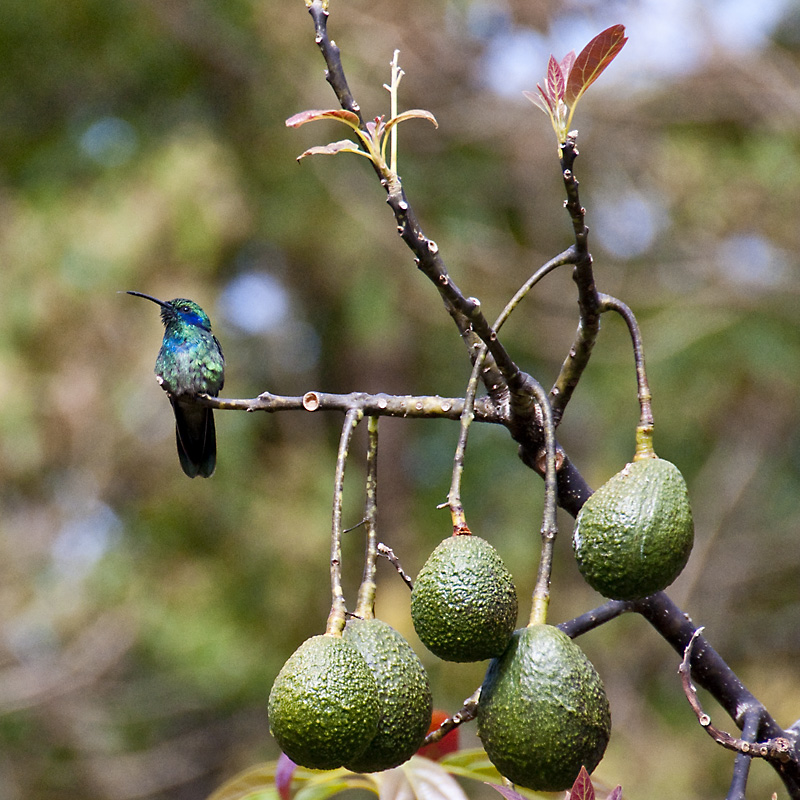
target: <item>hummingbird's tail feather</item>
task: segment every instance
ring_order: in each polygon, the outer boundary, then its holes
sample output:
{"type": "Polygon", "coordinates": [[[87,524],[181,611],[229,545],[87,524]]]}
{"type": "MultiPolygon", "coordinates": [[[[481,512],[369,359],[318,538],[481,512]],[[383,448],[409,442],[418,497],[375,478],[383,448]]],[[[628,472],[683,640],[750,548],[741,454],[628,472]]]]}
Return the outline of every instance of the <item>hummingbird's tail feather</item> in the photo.
{"type": "Polygon", "coordinates": [[[212,409],[193,404],[182,403],[176,399],[172,401],[176,424],[176,437],[178,454],[182,469],[188,477],[193,478],[199,475],[208,479],[214,472],[216,463],[216,441],[214,417],[212,409]]]}

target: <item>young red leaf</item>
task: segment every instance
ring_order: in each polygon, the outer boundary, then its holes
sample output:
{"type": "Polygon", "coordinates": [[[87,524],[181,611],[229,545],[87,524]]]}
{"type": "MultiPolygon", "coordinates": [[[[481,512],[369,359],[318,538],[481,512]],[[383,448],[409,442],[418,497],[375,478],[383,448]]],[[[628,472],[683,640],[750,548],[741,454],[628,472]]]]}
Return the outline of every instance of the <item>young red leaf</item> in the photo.
{"type": "Polygon", "coordinates": [[[608,795],[607,800],[621,800],[622,796],[622,787],[618,785],[612,792],[608,795]]]}
{"type": "Polygon", "coordinates": [[[569,796],[569,800],[595,800],[595,792],[588,773],[583,765],[573,785],[569,796]]]}
{"type": "Polygon", "coordinates": [[[316,155],[334,155],[340,152],[349,152],[368,157],[367,153],[359,148],[352,140],[346,139],[319,146],[315,146],[308,149],[301,154],[297,159],[298,161],[306,157],[316,155]]]}
{"type": "Polygon", "coordinates": [[[576,58],[569,75],[564,99],[568,106],[573,106],[586,90],[600,75],[616,56],[627,41],[624,25],[618,24],[606,29],[592,39],[576,58]]]}
{"type": "Polygon", "coordinates": [[[298,113],[287,119],[285,123],[287,127],[298,127],[308,122],[323,119],[337,119],[344,122],[354,128],[358,128],[359,124],[359,119],[357,115],[352,112],[340,109],[333,109],[329,110],[309,110],[298,113]]]}
{"type": "Polygon", "coordinates": [[[547,74],[546,83],[548,96],[557,104],[556,102],[564,97],[566,86],[566,76],[562,71],[560,65],[551,54],[550,56],[547,69],[547,74]]]}
{"type": "Polygon", "coordinates": [[[495,784],[490,782],[486,782],[487,785],[494,789],[506,798],[506,800],[526,800],[523,796],[512,788],[507,786],[495,784]]]}
{"type": "Polygon", "coordinates": [[[291,794],[291,790],[290,785],[297,766],[291,759],[282,752],[275,772],[275,784],[281,800],[290,800],[291,794]]]}
{"type": "Polygon", "coordinates": [[[554,108],[550,99],[542,88],[541,85],[537,84],[538,95],[527,91],[523,91],[523,95],[546,113],[552,116],[554,112],[554,108]]]}
{"type": "Polygon", "coordinates": [[[560,64],[561,71],[564,77],[565,81],[569,79],[568,78],[577,57],[574,50],[568,53],[562,60],[560,64]]]}

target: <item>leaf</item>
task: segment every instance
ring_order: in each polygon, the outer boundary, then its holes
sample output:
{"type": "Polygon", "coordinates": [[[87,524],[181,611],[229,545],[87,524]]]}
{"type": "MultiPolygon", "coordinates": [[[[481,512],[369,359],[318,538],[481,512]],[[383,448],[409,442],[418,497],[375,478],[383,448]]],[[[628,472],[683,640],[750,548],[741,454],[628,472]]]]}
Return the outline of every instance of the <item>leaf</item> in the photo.
{"type": "Polygon", "coordinates": [[[570,106],[574,106],[586,90],[600,75],[616,56],[627,41],[624,25],[618,24],[606,29],[592,39],[577,57],[569,74],[564,101],[570,106]]]}
{"type": "Polygon", "coordinates": [[[373,775],[378,783],[380,800],[467,800],[465,793],[456,780],[437,763],[419,756],[414,756],[409,761],[397,768],[373,775]]]}
{"type": "Polygon", "coordinates": [[[569,800],[595,800],[595,792],[588,773],[583,765],[573,785],[569,796],[569,800]]]}
{"type": "Polygon", "coordinates": [[[291,785],[292,779],[298,766],[287,756],[282,752],[275,772],[275,785],[278,791],[281,800],[290,800],[291,794],[291,785]]]}
{"type": "Polygon", "coordinates": [[[346,139],[324,145],[312,147],[303,152],[298,158],[298,160],[308,156],[317,155],[334,155],[340,152],[349,152],[370,157],[351,140],[346,139]]]}
{"type": "Polygon", "coordinates": [[[274,762],[256,766],[240,773],[214,791],[207,800],[278,800],[278,793],[274,785],[276,770],[274,762]]]}
{"type": "Polygon", "coordinates": [[[538,94],[528,91],[523,91],[524,96],[547,114],[551,113],[549,106],[549,100],[546,99],[540,87],[538,94]]]}
{"type": "Polygon", "coordinates": [[[433,124],[435,128],[438,128],[438,123],[433,114],[427,110],[421,109],[413,109],[401,113],[390,119],[385,126],[385,132],[387,132],[395,125],[408,119],[416,118],[428,120],[433,124]]]}
{"type": "Polygon", "coordinates": [[[619,785],[607,796],[606,800],[621,800],[622,796],[622,787],[619,785]]]}
{"type": "Polygon", "coordinates": [[[570,74],[573,66],[576,60],[576,55],[574,50],[568,53],[562,60],[560,63],[561,72],[565,77],[565,81],[568,80],[570,74]]]}
{"type": "Polygon", "coordinates": [[[562,71],[560,65],[551,54],[548,63],[546,81],[547,95],[551,101],[555,103],[564,97],[566,86],[566,77],[562,71]]]}
{"type": "Polygon", "coordinates": [[[322,780],[318,781],[310,781],[297,792],[295,796],[295,800],[324,800],[345,790],[352,788],[352,782],[345,776],[336,771],[330,778],[326,777],[322,780]]]}
{"type": "Polygon", "coordinates": [[[444,757],[440,762],[441,766],[450,774],[470,780],[498,783],[502,781],[503,777],[491,762],[482,747],[468,750],[462,750],[444,757]]]}
{"type": "Polygon", "coordinates": [[[307,110],[296,114],[286,120],[286,126],[295,128],[312,121],[327,119],[336,119],[345,123],[356,130],[359,126],[359,119],[357,115],[352,112],[341,109],[331,109],[327,110],[307,110]]]}
{"type": "Polygon", "coordinates": [[[501,794],[508,800],[526,800],[525,797],[512,788],[507,786],[486,782],[486,784],[501,794]]]}

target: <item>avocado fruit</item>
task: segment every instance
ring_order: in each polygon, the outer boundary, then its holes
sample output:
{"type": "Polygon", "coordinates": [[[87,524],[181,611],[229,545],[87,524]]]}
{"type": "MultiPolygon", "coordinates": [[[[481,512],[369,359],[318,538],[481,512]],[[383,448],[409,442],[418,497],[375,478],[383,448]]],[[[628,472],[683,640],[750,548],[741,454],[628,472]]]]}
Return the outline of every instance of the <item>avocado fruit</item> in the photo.
{"type": "Polygon", "coordinates": [[[363,752],[355,758],[345,762],[344,766],[354,772],[377,772],[398,766],[408,760],[421,746],[429,728],[432,714],[432,697],[427,675],[418,657],[406,640],[393,628],[381,620],[350,618],[344,630],[343,638],[357,649],[366,662],[376,682],[379,702],[379,720],[376,734],[363,752]]]}
{"type": "Polygon", "coordinates": [[[427,648],[441,659],[457,662],[477,661],[497,657],[503,652],[516,625],[518,601],[512,577],[494,547],[481,537],[469,534],[450,536],[435,548],[420,571],[414,583],[411,600],[411,614],[416,633],[427,648]]]}
{"type": "Polygon", "coordinates": [[[378,690],[372,672],[356,647],[339,636],[324,634],[309,638],[289,657],[276,678],[270,693],[268,705],[270,729],[282,751],[298,765],[314,769],[326,770],[337,768],[359,756],[373,739],[378,729],[379,715],[378,690]]]}
{"type": "Polygon", "coordinates": [[[678,468],[669,461],[656,457],[646,457],[630,463],[588,498],[577,517],[573,534],[573,548],[579,569],[586,580],[593,588],[608,598],[620,600],[638,599],[664,589],[674,581],[687,563],[693,545],[694,529],[686,484],[678,468]]]}
{"type": "Polygon", "coordinates": [[[517,785],[537,791],[557,792],[569,789],[583,766],[591,773],[602,758],[610,736],[611,724],[609,705],[601,679],[578,645],[557,628],[546,624],[532,624],[526,628],[515,631],[506,651],[491,663],[482,686],[477,713],[478,733],[489,758],[501,774],[517,785]]]}

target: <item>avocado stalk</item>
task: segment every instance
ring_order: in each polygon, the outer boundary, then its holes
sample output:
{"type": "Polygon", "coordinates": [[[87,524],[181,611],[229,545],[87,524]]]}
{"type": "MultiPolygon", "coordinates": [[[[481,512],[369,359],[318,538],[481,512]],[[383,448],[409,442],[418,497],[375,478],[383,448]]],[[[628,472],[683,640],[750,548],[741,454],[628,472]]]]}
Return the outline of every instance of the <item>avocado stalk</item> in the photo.
{"type": "MultiPolygon", "coordinates": [[[[554,544],[557,533],[556,512],[557,502],[555,421],[548,395],[537,381],[527,374],[517,371],[513,396],[533,397],[542,413],[545,444],[545,498],[543,520],[541,531],[542,547],[536,585],[534,590],[530,624],[545,623],[547,614],[554,544]]],[[[485,343],[477,354],[465,395],[459,439],[455,453],[453,474],[448,499],[453,527],[453,535],[471,534],[467,524],[460,494],[460,486],[469,429],[474,417],[474,401],[479,379],[488,349],[485,343]]],[[[550,271],[564,262],[557,258],[537,272],[517,293],[494,324],[495,333],[499,329],[530,288],[550,271]]]]}
{"type": "Polygon", "coordinates": [[[377,533],[377,466],[378,444],[378,417],[370,416],[368,420],[368,440],[365,491],[366,496],[364,518],[367,534],[367,540],[362,581],[359,588],[355,615],[364,620],[374,619],[374,606],[376,591],[377,533]]]}
{"type": "MultiPolygon", "coordinates": [[[[474,403],[479,381],[488,352],[488,346],[484,340],[476,351],[472,372],[465,392],[464,403],[460,421],[461,425],[459,439],[455,453],[453,474],[447,504],[450,508],[454,535],[469,532],[460,495],[460,485],[469,428],[474,418],[474,403]]],[[[567,250],[552,259],[537,270],[517,291],[494,322],[492,329],[495,336],[511,314],[519,305],[528,293],[540,280],[560,266],[573,263],[571,251],[567,250]]]]}
{"type": "Polygon", "coordinates": [[[547,395],[539,384],[530,378],[531,388],[542,411],[545,442],[545,490],[543,520],[541,530],[541,539],[542,543],[536,584],[534,588],[529,625],[543,624],[546,622],[550,596],[550,585],[554,546],[557,533],[556,509],[557,502],[556,451],[555,426],[553,411],[547,395]]]}
{"type": "Polygon", "coordinates": [[[607,311],[615,311],[623,318],[629,330],[633,346],[637,378],[637,391],[640,410],[640,419],[636,429],[636,433],[634,461],[657,457],[653,447],[653,440],[654,422],[652,410],[652,398],[647,377],[644,352],[641,334],[638,323],[632,310],[623,302],[609,295],[599,294],[601,313],[607,311]]]}
{"type": "Polygon", "coordinates": [[[469,534],[470,530],[467,524],[460,491],[464,462],[465,453],[468,439],[469,428],[474,418],[474,404],[480,373],[485,360],[487,351],[484,345],[476,358],[465,394],[464,404],[460,419],[460,427],[459,436],[454,457],[454,464],[447,504],[450,510],[453,530],[453,535],[469,534]]]}
{"type": "Polygon", "coordinates": [[[334,491],[332,517],[330,573],[332,601],[331,610],[328,617],[325,634],[330,636],[341,637],[346,621],[346,605],[342,587],[341,570],[342,505],[344,474],[351,441],[355,429],[365,414],[359,409],[349,409],[346,414],[339,445],[334,481],[334,491]]]}

